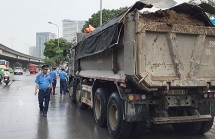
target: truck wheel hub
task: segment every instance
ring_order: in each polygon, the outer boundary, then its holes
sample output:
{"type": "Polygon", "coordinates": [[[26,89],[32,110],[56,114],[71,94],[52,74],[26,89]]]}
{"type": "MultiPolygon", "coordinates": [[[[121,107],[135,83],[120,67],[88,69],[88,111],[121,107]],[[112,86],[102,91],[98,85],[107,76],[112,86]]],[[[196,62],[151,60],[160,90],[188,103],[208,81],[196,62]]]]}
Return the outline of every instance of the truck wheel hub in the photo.
{"type": "Polygon", "coordinates": [[[100,99],[96,99],[95,106],[95,110],[96,118],[99,119],[101,115],[101,103],[100,99]]]}
{"type": "Polygon", "coordinates": [[[76,100],[80,102],[81,100],[81,91],[79,89],[76,94],[76,100]]]}
{"type": "Polygon", "coordinates": [[[118,122],[118,112],[117,108],[115,104],[114,104],[110,107],[109,114],[109,119],[110,123],[109,121],[111,129],[114,130],[117,128],[118,122]]]}

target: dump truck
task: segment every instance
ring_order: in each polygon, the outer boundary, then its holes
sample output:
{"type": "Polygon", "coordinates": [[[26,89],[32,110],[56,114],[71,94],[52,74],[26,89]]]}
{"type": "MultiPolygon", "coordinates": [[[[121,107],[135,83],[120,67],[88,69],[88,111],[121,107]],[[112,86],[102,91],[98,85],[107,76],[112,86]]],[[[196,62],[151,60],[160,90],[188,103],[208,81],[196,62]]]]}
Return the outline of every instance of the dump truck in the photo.
{"type": "Polygon", "coordinates": [[[213,124],[213,118],[215,115],[215,28],[202,7],[185,3],[176,6],[163,11],[161,10],[154,13],[146,14],[141,13],[142,8],[150,8],[153,6],[139,1],[132,6],[117,16],[88,34],[80,35],[80,39],[72,40],[78,44],[73,43],[70,51],[71,57],[69,64],[70,75],[69,79],[70,83],[70,90],[69,95],[71,100],[80,110],[86,110],[90,106],[93,110],[95,122],[99,127],[107,127],[111,137],[115,139],[140,138],[144,132],[148,123],[153,125],[168,124],[172,124],[173,128],[179,132],[188,135],[203,134],[209,131],[213,124]]]}

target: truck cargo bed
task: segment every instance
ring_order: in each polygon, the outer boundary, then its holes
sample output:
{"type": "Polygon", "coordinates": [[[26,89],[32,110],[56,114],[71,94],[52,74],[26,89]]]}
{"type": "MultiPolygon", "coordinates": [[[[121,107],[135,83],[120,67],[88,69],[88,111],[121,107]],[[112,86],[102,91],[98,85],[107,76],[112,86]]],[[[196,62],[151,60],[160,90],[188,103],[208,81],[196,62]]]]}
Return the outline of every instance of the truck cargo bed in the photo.
{"type": "Polygon", "coordinates": [[[173,87],[181,87],[206,86],[209,82],[211,86],[215,86],[215,59],[215,28],[211,27],[200,26],[186,25],[179,25],[175,24],[170,26],[164,23],[153,22],[149,22],[143,19],[144,18],[139,18],[137,30],[138,34],[136,40],[137,44],[136,55],[136,74],[139,80],[144,79],[141,83],[145,83],[148,86],[165,86],[168,84],[173,87]]]}
{"type": "Polygon", "coordinates": [[[143,4],[142,7],[147,6],[142,3],[139,3],[97,29],[92,33],[87,35],[79,42],[75,48],[76,53],[74,59],[79,60],[77,76],[120,82],[125,82],[126,78],[134,83],[138,87],[144,90],[150,91],[157,90],[164,87],[182,88],[195,87],[207,87],[207,88],[215,86],[215,29],[206,14],[197,6],[186,4],[179,5],[170,9],[147,15],[140,14],[138,10],[140,5],[143,4]]]}

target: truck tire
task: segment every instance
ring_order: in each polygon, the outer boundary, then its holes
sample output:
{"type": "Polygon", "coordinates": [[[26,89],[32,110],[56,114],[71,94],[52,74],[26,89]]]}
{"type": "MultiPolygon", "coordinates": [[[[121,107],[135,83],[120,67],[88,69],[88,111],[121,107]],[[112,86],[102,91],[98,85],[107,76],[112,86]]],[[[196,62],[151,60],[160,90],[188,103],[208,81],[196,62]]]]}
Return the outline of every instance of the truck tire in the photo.
{"type": "Polygon", "coordinates": [[[74,105],[75,103],[76,105],[76,98],[72,96],[74,95],[73,92],[74,94],[73,89],[73,81],[71,81],[69,87],[69,95],[70,99],[74,105]]]}
{"type": "Polygon", "coordinates": [[[131,131],[132,123],[126,122],[123,118],[124,107],[123,102],[118,94],[119,93],[113,92],[109,98],[107,110],[107,120],[108,130],[110,134],[113,139],[125,139],[129,138],[131,131]]]}
{"type": "Polygon", "coordinates": [[[198,134],[202,134],[206,133],[212,128],[213,124],[213,120],[209,121],[206,121],[202,122],[202,125],[199,131],[198,130],[198,134]]]}
{"type": "Polygon", "coordinates": [[[101,127],[106,127],[107,125],[107,107],[108,101],[110,94],[108,89],[102,88],[100,88],[96,90],[94,97],[94,108],[93,106],[94,117],[96,124],[101,127]]]}
{"type": "Polygon", "coordinates": [[[81,91],[82,92],[81,84],[80,83],[77,87],[76,92],[76,101],[77,107],[81,110],[86,110],[89,106],[81,101],[82,95],[81,91]]]}
{"type": "Polygon", "coordinates": [[[146,123],[147,125],[146,121],[141,121],[143,122],[134,122],[132,123],[132,127],[131,132],[130,139],[138,139],[142,137],[144,133],[144,132],[146,129],[146,123]]]}
{"type": "Polygon", "coordinates": [[[193,135],[197,134],[200,129],[202,125],[202,122],[188,122],[186,123],[176,123],[172,124],[173,128],[180,133],[187,135],[193,135]]]}

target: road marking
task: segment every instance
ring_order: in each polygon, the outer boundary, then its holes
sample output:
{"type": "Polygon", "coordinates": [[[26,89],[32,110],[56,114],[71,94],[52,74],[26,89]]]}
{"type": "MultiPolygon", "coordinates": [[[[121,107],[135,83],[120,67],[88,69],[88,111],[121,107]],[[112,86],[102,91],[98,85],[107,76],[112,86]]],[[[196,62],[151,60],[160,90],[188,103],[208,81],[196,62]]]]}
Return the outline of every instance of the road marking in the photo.
{"type": "Polygon", "coordinates": [[[23,106],[23,102],[20,98],[19,102],[19,106],[23,106]]]}

